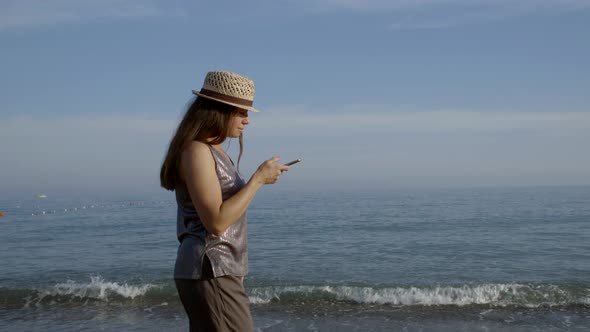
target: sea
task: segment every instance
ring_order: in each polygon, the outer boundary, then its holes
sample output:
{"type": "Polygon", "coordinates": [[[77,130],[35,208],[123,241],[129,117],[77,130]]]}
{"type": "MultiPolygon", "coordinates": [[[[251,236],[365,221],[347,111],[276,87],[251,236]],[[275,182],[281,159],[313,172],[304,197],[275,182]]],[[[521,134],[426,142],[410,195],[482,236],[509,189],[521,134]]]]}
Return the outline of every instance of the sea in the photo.
{"type": "MultiPolygon", "coordinates": [[[[280,186],[263,187],[248,209],[249,269],[245,282],[256,331],[590,331],[590,186],[548,187],[427,188],[327,191],[282,190],[280,186]]],[[[122,194],[91,197],[61,195],[4,197],[0,201],[0,286],[0,331],[188,331],[188,320],[179,300],[172,277],[178,243],[176,237],[176,206],[173,194],[162,190],[161,194],[122,194]]]]}

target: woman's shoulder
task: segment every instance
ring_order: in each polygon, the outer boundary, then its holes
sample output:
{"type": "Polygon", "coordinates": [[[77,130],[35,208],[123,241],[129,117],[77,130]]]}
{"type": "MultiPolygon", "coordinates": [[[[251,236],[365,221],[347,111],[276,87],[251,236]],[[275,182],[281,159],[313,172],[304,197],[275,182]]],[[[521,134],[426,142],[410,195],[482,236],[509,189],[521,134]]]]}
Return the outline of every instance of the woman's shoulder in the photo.
{"type": "Polygon", "coordinates": [[[184,160],[189,160],[194,159],[201,160],[204,158],[208,159],[212,158],[210,147],[208,144],[198,141],[191,141],[182,152],[182,157],[180,157],[184,160]]]}
{"type": "Polygon", "coordinates": [[[185,150],[198,151],[203,150],[208,151],[210,147],[210,145],[200,141],[192,140],[187,146],[185,150]]]}
{"type": "Polygon", "coordinates": [[[189,174],[186,172],[192,172],[189,170],[204,169],[214,169],[215,163],[213,156],[208,144],[196,141],[191,141],[182,152],[180,164],[181,164],[180,171],[181,180],[185,181],[185,174],[189,174]]]}

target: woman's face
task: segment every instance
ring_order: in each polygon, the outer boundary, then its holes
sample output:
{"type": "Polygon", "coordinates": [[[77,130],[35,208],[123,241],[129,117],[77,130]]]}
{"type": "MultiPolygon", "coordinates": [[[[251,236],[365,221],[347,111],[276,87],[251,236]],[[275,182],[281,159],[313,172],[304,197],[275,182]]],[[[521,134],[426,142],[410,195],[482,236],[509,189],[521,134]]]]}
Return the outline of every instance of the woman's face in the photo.
{"type": "Polygon", "coordinates": [[[245,126],[249,124],[248,111],[243,109],[237,109],[237,110],[232,117],[228,135],[229,137],[236,138],[240,136],[244,130],[245,126]]]}

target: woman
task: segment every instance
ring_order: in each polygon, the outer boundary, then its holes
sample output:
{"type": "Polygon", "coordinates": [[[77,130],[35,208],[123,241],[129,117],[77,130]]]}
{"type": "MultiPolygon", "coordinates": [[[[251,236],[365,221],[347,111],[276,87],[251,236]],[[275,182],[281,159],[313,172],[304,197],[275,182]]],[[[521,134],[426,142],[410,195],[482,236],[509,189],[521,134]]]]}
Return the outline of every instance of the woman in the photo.
{"type": "Polygon", "coordinates": [[[239,138],[240,148],[238,167],[243,151],[242,132],[249,123],[248,112],[253,110],[254,84],[252,80],[233,73],[222,71],[214,71],[207,74],[202,89],[192,92],[198,96],[188,109],[173,138],[162,166],[160,177],[162,187],[175,191],[177,203],[177,235],[180,242],[175,267],[174,277],[181,301],[189,317],[191,331],[252,331],[253,326],[249,308],[249,302],[243,286],[243,278],[248,270],[246,221],[246,210],[256,193],[264,184],[274,184],[288,167],[277,163],[278,157],[263,162],[247,182],[243,180],[233,162],[220,145],[228,137],[239,138]]]}

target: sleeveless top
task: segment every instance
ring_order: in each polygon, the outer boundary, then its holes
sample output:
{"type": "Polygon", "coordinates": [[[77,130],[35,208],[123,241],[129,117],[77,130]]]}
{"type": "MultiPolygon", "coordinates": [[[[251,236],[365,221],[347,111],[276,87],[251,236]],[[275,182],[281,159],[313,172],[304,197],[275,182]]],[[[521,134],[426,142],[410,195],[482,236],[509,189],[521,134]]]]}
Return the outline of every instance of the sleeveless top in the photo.
{"type": "MultiPolygon", "coordinates": [[[[180,181],[175,188],[177,207],[177,236],[180,243],[178,250],[174,273],[174,279],[201,279],[204,255],[209,258],[213,272],[215,278],[225,275],[240,276],[245,276],[248,271],[247,240],[246,213],[239,217],[237,221],[228,227],[222,235],[218,236],[208,232],[203,225],[192,202],[185,183],[180,181]]],[[[222,192],[222,200],[225,201],[236,193],[244,186],[245,182],[238,172],[230,158],[225,154],[208,145],[215,161],[217,174],[222,192]]]]}

